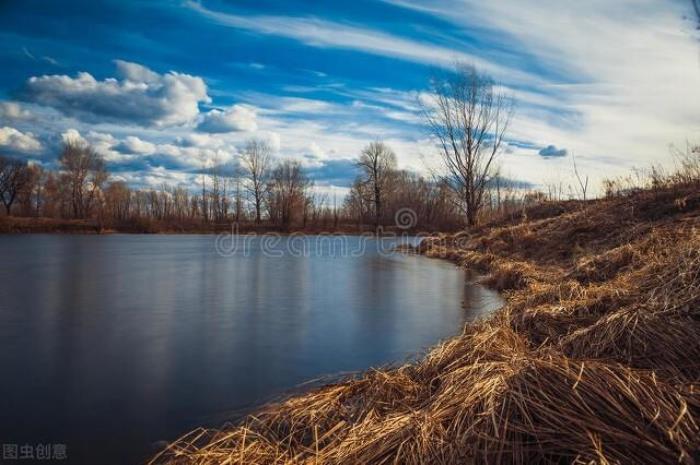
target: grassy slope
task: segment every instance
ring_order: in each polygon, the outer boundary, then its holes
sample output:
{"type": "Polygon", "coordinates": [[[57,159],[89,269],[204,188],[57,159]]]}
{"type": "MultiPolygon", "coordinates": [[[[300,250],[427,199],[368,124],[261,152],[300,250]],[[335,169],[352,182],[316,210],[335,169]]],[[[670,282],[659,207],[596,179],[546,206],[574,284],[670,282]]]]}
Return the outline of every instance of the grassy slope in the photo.
{"type": "Polygon", "coordinates": [[[558,463],[700,464],[700,232],[700,194],[695,187],[674,187],[615,199],[540,205],[514,217],[489,224],[474,232],[425,240],[420,250],[427,255],[447,258],[489,274],[485,282],[503,291],[508,304],[487,320],[467,325],[462,334],[433,349],[422,361],[395,369],[368,372],[359,379],[331,385],[268,407],[242,424],[217,431],[195,431],[170,446],[154,463],[173,464],[273,463],[288,464],[335,463],[351,464],[558,463]]]}

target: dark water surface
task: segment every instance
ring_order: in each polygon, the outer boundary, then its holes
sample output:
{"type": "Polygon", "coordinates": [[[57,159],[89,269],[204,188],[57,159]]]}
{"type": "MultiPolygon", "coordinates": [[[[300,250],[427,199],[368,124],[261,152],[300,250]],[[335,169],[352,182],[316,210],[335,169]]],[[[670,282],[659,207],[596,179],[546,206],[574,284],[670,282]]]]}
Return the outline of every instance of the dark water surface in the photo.
{"type": "Polygon", "coordinates": [[[91,236],[53,235],[0,235],[0,444],[66,444],[67,463],[97,465],[141,463],[156,450],[158,441],[171,440],[199,425],[217,426],[250,407],[284,393],[309,379],[403,360],[460,331],[463,323],[500,305],[496,294],[467,282],[464,272],[449,263],[417,256],[381,253],[376,241],[351,236],[320,243],[317,237],[282,239],[265,244],[252,239],[229,257],[217,253],[214,236],[201,235],[153,236],[131,235],[91,236]]]}

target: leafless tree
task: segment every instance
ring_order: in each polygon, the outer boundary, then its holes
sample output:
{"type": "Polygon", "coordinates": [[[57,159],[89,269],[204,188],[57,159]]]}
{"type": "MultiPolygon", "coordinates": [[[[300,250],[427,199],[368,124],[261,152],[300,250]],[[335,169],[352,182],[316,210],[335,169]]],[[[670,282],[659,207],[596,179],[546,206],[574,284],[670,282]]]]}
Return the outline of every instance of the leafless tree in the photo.
{"type": "Polygon", "coordinates": [[[311,186],[311,182],[304,172],[300,162],[291,160],[283,160],[272,170],[268,187],[268,206],[271,219],[286,227],[290,226],[295,219],[303,217],[309,200],[308,190],[311,186]]]}
{"type": "Polygon", "coordinates": [[[104,193],[105,199],[105,205],[106,213],[113,219],[117,221],[125,221],[129,219],[129,210],[130,212],[132,198],[130,190],[127,184],[123,181],[116,181],[110,183],[106,188],[104,193]]]}
{"type": "Polygon", "coordinates": [[[205,223],[209,223],[209,206],[208,199],[206,182],[207,176],[207,168],[206,168],[208,160],[204,159],[202,161],[201,186],[201,199],[200,197],[201,204],[201,208],[202,218],[205,223]]]}
{"type": "Polygon", "coordinates": [[[572,154],[572,161],[574,174],[578,183],[578,189],[583,201],[587,200],[587,194],[589,182],[589,175],[583,175],[579,172],[578,167],[576,162],[576,158],[574,154],[572,154]]]}
{"type": "Polygon", "coordinates": [[[6,214],[10,216],[12,206],[20,192],[24,189],[31,179],[30,169],[26,162],[21,161],[0,156],[0,198],[6,210],[6,214]]]}
{"type": "Polygon", "coordinates": [[[434,77],[430,84],[430,94],[423,104],[425,118],[431,133],[437,141],[446,172],[444,178],[456,193],[469,226],[476,225],[479,211],[484,205],[484,194],[496,171],[494,161],[501,148],[512,114],[512,99],[497,87],[491,77],[481,73],[473,66],[458,64],[454,72],[434,77]]]}
{"type": "Polygon", "coordinates": [[[242,190],[241,185],[241,177],[239,172],[235,174],[233,193],[233,203],[235,223],[239,223],[241,221],[244,213],[243,209],[244,207],[244,202],[242,190]]]}
{"type": "Polygon", "coordinates": [[[24,187],[20,192],[19,201],[22,206],[23,214],[27,216],[39,216],[43,207],[44,193],[44,187],[47,176],[47,171],[40,166],[35,164],[27,166],[27,181],[24,187]]]}
{"type": "Polygon", "coordinates": [[[187,188],[183,186],[177,186],[171,190],[173,199],[173,205],[175,218],[180,222],[188,216],[189,192],[187,188]]]}
{"type": "Polygon", "coordinates": [[[353,184],[348,194],[345,199],[344,206],[345,211],[353,218],[355,219],[358,229],[364,224],[365,216],[369,209],[367,199],[371,197],[365,184],[358,177],[353,184]]]}
{"type": "Polygon", "coordinates": [[[86,218],[90,213],[102,186],[108,176],[103,159],[87,143],[71,140],[64,144],[59,160],[69,192],[73,216],[77,218],[86,218]]]}
{"type": "Polygon", "coordinates": [[[226,221],[228,217],[228,212],[230,204],[229,195],[229,176],[225,175],[225,167],[222,166],[216,158],[214,164],[210,171],[212,181],[210,191],[210,204],[212,211],[212,217],[219,223],[226,221]]]}
{"type": "Polygon", "coordinates": [[[258,225],[261,221],[261,212],[269,175],[271,160],[272,150],[270,146],[266,141],[258,139],[250,139],[246,144],[243,150],[242,157],[242,163],[247,175],[247,183],[246,188],[253,198],[255,213],[255,220],[258,225]]]}
{"type": "Polygon", "coordinates": [[[390,147],[381,141],[375,141],[366,146],[361,153],[358,165],[361,169],[363,174],[362,181],[367,185],[372,197],[371,200],[374,206],[374,215],[375,229],[379,229],[383,211],[382,210],[383,201],[390,186],[390,179],[393,173],[396,169],[396,155],[390,147]]]}

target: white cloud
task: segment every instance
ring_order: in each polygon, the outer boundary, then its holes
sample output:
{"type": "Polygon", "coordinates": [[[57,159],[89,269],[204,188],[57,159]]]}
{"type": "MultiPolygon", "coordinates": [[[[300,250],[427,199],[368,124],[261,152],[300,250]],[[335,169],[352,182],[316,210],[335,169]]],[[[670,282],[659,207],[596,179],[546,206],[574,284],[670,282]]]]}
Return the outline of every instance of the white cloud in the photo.
{"type": "Polygon", "coordinates": [[[333,111],[334,105],[326,101],[313,99],[290,97],[284,97],[279,99],[279,107],[281,112],[288,113],[327,113],[333,111]]]}
{"type": "Polygon", "coordinates": [[[0,118],[18,120],[31,118],[32,116],[31,112],[21,107],[19,103],[8,101],[0,102],[0,118]]]}
{"type": "Polygon", "coordinates": [[[279,152],[281,149],[281,137],[279,133],[273,131],[269,131],[261,135],[268,140],[271,147],[274,152],[279,152]]]}
{"type": "Polygon", "coordinates": [[[312,142],[309,146],[309,150],[310,154],[317,158],[320,158],[324,156],[324,152],[321,148],[316,142],[312,142]]]}
{"type": "Polygon", "coordinates": [[[216,145],[217,146],[221,144],[221,140],[218,138],[210,134],[195,133],[191,133],[184,136],[178,137],[176,140],[177,144],[186,147],[200,147],[216,145]]]}
{"type": "Polygon", "coordinates": [[[150,154],[154,153],[156,149],[156,145],[152,143],[143,140],[135,136],[128,136],[117,146],[117,150],[123,153],[136,154],[150,154]]]}
{"type": "Polygon", "coordinates": [[[212,133],[222,133],[238,131],[257,131],[256,112],[252,107],[245,105],[235,105],[223,110],[214,109],[204,114],[198,126],[199,130],[212,133]]]}
{"type": "Polygon", "coordinates": [[[22,47],[22,51],[24,55],[34,61],[44,61],[51,64],[55,66],[59,65],[58,61],[52,57],[48,56],[42,56],[38,57],[31,52],[27,47],[22,47]]]}
{"type": "Polygon", "coordinates": [[[0,146],[22,152],[36,152],[42,149],[42,145],[31,132],[24,133],[14,128],[5,126],[5,127],[0,128],[0,146]]]}
{"type": "Polygon", "coordinates": [[[62,142],[67,143],[73,142],[80,143],[87,143],[87,140],[81,135],[79,131],[73,128],[69,128],[61,134],[61,138],[62,142]]]}
{"type": "Polygon", "coordinates": [[[60,137],[60,141],[64,143],[74,142],[82,144],[88,144],[101,156],[107,161],[111,162],[115,161],[120,162],[130,158],[130,155],[123,154],[120,146],[122,142],[111,134],[108,133],[91,130],[84,134],[74,128],[70,128],[61,133],[60,137]]]}
{"type": "Polygon", "coordinates": [[[117,150],[120,143],[118,139],[111,134],[92,130],[87,132],[84,138],[106,161],[118,161],[123,160],[126,156],[117,150]]]}
{"type": "Polygon", "coordinates": [[[110,78],[100,81],[87,72],[81,72],[74,78],[64,75],[47,75],[30,78],[26,85],[25,93],[28,98],[37,103],[55,108],[68,115],[90,122],[114,121],[123,123],[162,126],[186,124],[194,120],[199,114],[198,103],[211,101],[207,93],[207,88],[202,78],[171,71],[165,74],[159,74],[139,64],[115,60],[120,79],[110,78]]]}
{"type": "Polygon", "coordinates": [[[197,182],[196,176],[192,174],[179,172],[162,167],[153,167],[146,171],[123,172],[120,176],[131,184],[146,188],[160,188],[163,184],[170,185],[176,185],[195,186],[197,182]]]}

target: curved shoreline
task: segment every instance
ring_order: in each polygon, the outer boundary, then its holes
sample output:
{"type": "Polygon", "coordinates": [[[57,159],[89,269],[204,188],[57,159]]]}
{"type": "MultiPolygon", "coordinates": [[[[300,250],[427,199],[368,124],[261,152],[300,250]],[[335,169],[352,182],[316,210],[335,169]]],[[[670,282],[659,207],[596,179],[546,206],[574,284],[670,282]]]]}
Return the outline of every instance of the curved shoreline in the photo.
{"type": "Polygon", "coordinates": [[[506,305],[489,318],[466,325],[463,333],[433,348],[422,360],[390,370],[372,370],[355,380],[332,384],[263,409],[237,426],[218,431],[194,431],[167,447],[151,464],[218,464],[223,462],[264,464],[485,463],[692,463],[700,450],[700,394],[695,387],[700,379],[700,229],[700,192],[676,186],[668,190],[636,193],[632,196],[578,203],[539,206],[520,219],[508,219],[468,234],[446,235],[422,242],[419,252],[487,272],[486,284],[505,292],[506,305]]]}

